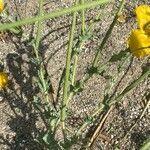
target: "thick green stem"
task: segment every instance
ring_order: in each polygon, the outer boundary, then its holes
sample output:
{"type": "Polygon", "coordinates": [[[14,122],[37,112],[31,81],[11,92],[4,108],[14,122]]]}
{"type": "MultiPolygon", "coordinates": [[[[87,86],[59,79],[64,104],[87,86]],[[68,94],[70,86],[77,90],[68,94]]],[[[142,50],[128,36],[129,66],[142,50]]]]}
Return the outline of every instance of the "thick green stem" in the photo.
{"type": "Polygon", "coordinates": [[[92,65],[93,67],[97,67],[97,64],[99,60],[100,54],[102,50],[104,47],[104,46],[106,43],[111,34],[114,27],[117,21],[118,17],[120,14],[122,10],[125,3],[125,0],[122,0],[119,7],[117,12],[112,23],[111,24],[107,32],[106,33],[105,37],[103,38],[105,39],[103,39],[101,44],[97,50],[94,60],[92,65]]]}
{"type": "Polygon", "coordinates": [[[51,12],[42,16],[38,16],[31,18],[29,18],[22,20],[12,23],[4,24],[0,24],[0,31],[5,30],[9,30],[10,28],[14,28],[14,27],[30,24],[36,23],[34,22],[38,21],[42,21],[53,18],[68,14],[75,12],[80,11],[84,9],[90,8],[95,6],[109,2],[111,1],[109,0],[95,0],[97,1],[89,2],[85,3],[81,5],[73,6],[69,8],[64,9],[55,11],[53,12],[51,12]]]}
{"type": "MultiPolygon", "coordinates": [[[[68,51],[67,49],[66,64],[65,78],[64,82],[63,95],[63,101],[61,113],[61,119],[63,132],[65,129],[65,120],[66,116],[67,104],[68,95],[69,87],[69,80],[70,74],[71,58],[73,45],[74,35],[75,30],[76,26],[76,22],[77,12],[74,12],[73,15],[72,25],[69,38],[68,51]]],[[[76,4],[78,4],[79,0],[76,0],[76,4]]]]}

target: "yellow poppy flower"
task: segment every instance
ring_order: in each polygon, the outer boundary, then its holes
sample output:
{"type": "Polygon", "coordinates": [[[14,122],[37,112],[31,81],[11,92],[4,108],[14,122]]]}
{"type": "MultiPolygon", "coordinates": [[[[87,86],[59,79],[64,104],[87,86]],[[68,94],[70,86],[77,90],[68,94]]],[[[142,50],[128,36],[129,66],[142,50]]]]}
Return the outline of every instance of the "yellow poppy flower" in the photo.
{"type": "Polygon", "coordinates": [[[136,29],[132,31],[131,36],[129,38],[129,47],[131,51],[133,54],[134,55],[139,58],[142,58],[146,56],[150,55],[150,6],[148,5],[140,5],[140,6],[136,8],[136,13],[137,19],[139,26],[140,29],[136,29]]]}
{"type": "Polygon", "coordinates": [[[134,55],[139,58],[142,58],[146,56],[150,55],[150,36],[147,35],[147,33],[146,35],[144,31],[139,29],[134,29],[136,30],[133,30],[130,37],[129,38],[129,47],[131,51],[133,54],[134,55]]]}
{"type": "Polygon", "coordinates": [[[136,13],[137,19],[140,29],[146,31],[144,32],[149,32],[150,34],[150,6],[148,5],[140,5],[140,6],[136,8],[136,13]]]}
{"type": "Polygon", "coordinates": [[[0,14],[2,12],[4,8],[4,4],[3,0],[0,0],[0,14]]]}
{"type": "Polygon", "coordinates": [[[8,83],[8,75],[6,73],[2,72],[0,72],[0,89],[2,89],[6,87],[8,83]]]}

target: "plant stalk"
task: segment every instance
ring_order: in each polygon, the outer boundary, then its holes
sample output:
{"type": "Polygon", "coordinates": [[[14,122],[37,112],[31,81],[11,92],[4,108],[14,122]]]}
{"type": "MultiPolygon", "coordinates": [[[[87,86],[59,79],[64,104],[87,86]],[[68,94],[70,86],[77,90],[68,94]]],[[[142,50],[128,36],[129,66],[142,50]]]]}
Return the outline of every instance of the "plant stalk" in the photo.
{"type": "Polygon", "coordinates": [[[122,0],[119,7],[117,12],[112,23],[111,24],[107,32],[106,33],[106,34],[101,43],[98,49],[97,50],[94,60],[92,64],[93,67],[97,67],[97,64],[99,60],[100,54],[104,47],[107,41],[110,36],[115,25],[117,21],[118,17],[120,14],[124,6],[125,2],[125,0],[122,0]]]}
{"type": "MultiPolygon", "coordinates": [[[[114,105],[120,101],[121,101],[124,96],[134,88],[142,81],[147,77],[150,75],[150,69],[147,69],[138,79],[134,81],[128,86],[123,90],[124,91],[120,93],[122,94],[120,94],[113,100],[108,103],[109,108],[110,107],[114,105]]],[[[90,118],[94,118],[97,114],[103,110],[105,106],[103,103],[90,117],[90,118]]],[[[88,122],[84,122],[82,126],[80,127],[76,133],[77,136],[79,136],[84,128],[90,123],[88,122]]]]}
{"type": "MultiPolygon", "coordinates": [[[[85,33],[86,26],[85,21],[85,10],[83,8],[81,11],[81,23],[82,23],[81,27],[82,35],[86,34],[85,33]]],[[[84,5],[85,1],[86,0],[80,0],[80,4],[84,5]]]]}
{"type": "MultiPolygon", "coordinates": [[[[61,113],[61,117],[62,127],[63,131],[65,131],[65,121],[66,115],[67,105],[68,107],[67,103],[68,97],[69,87],[70,89],[69,84],[70,86],[69,81],[70,73],[71,59],[73,44],[74,37],[74,33],[76,28],[76,24],[77,12],[74,12],[73,15],[72,24],[69,38],[69,42],[67,51],[66,62],[65,78],[64,80],[63,95],[63,101],[61,113]]],[[[75,5],[77,5],[79,1],[80,0],[76,0],[75,5]]]]}
{"type": "Polygon", "coordinates": [[[25,19],[12,23],[0,24],[0,31],[5,30],[10,30],[8,29],[13,28],[19,26],[30,24],[32,24],[38,21],[42,21],[53,18],[62,16],[63,15],[69,14],[74,12],[81,11],[81,10],[97,6],[97,5],[104,4],[110,2],[110,0],[95,0],[97,1],[88,2],[81,5],[80,4],[75,6],[69,7],[71,8],[67,8],[60,10],[56,10],[58,11],[51,12],[42,16],[37,16],[30,18],[25,19]]]}

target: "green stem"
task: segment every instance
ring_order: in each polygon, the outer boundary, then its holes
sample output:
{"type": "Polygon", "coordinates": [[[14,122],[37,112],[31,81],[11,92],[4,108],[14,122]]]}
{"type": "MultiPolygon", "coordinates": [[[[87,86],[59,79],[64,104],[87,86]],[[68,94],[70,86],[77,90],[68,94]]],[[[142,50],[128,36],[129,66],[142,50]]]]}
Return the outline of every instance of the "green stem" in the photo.
{"type": "MultiPolygon", "coordinates": [[[[91,118],[95,117],[95,116],[101,112],[104,108],[106,106],[102,105],[92,114],[91,118]]],[[[84,128],[88,125],[88,123],[84,123],[77,132],[76,135],[79,135],[84,128]]],[[[107,93],[109,93],[115,83],[113,83],[109,88],[107,93]]],[[[90,77],[87,77],[83,82],[82,84],[86,82],[90,77]]],[[[104,65],[109,65],[109,61],[108,60],[107,64],[104,65]]],[[[119,76],[116,76],[116,82],[118,77],[119,76]]],[[[126,61],[128,60],[127,58],[126,61]]]]}
{"type": "MultiPolygon", "coordinates": [[[[85,20],[85,10],[83,8],[81,11],[81,19],[82,27],[81,25],[82,35],[86,34],[85,33],[85,27],[86,29],[85,20]]],[[[80,0],[80,4],[84,4],[86,2],[84,0],[80,0]]]]}
{"type": "MultiPolygon", "coordinates": [[[[75,58],[73,66],[73,73],[72,82],[71,80],[72,85],[74,85],[76,73],[78,58],[79,57],[75,55],[75,58]]],[[[89,33],[92,32],[93,29],[95,24],[96,24],[97,21],[95,21],[96,19],[95,20],[91,22],[87,30],[89,33]]],[[[78,44],[75,46],[80,48],[78,49],[82,49],[83,46],[85,41],[80,41],[76,43],[78,44]]],[[[81,87],[87,82],[90,77],[88,76],[89,77],[84,77],[84,78],[81,82],[81,87]]],[[[59,87],[57,91],[59,91],[61,88],[61,83],[63,82],[64,74],[63,72],[59,83],[59,87]]],[[[70,92],[68,98],[67,103],[67,105],[70,99],[71,99],[74,94],[74,92],[70,92]]],[[[95,17],[98,18],[99,18],[100,14],[99,14],[95,17]]],[[[57,92],[57,99],[59,95],[58,93],[60,92],[57,92]]],[[[82,23],[81,26],[84,26],[82,23]]]]}
{"type": "MultiPolygon", "coordinates": [[[[77,67],[79,56],[77,53],[74,57],[75,57],[74,60],[73,69],[73,71],[71,83],[74,87],[75,80],[77,69],[77,67]]],[[[67,101],[67,106],[68,104],[70,99],[73,97],[74,93],[73,90],[71,93],[70,91],[67,101]]],[[[85,42],[81,42],[79,48],[80,49],[82,49],[82,47],[84,43],[85,42]]]]}
{"type": "MultiPolygon", "coordinates": [[[[119,81],[118,80],[120,76],[120,73],[123,71],[124,65],[126,62],[131,62],[128,64],[129,65],[125,67],[128,68],[129,68],[130,64],[131,65],[133,57],[130,56],[132,55],[128,55],[124,61],[123,59],[123,64],[121,61],[120,64],[121,62],[120,69],[117,73],[117,74],[114,75],[113,82],[109,81],[111,82],[109,88],[108,88],[106,92],[105,90],[105,94],[110,94],[110,93],[115,85],[115,87],[118,87],[118,85],[124,76],[125,74],[121,77],[119,81]]],[[[111,96],[111,100],[113,97],[114,96],[111,96]]],[[[114,93],[116,91],[115,89],[114,93]]]]}
{"type": "MultiPolygon", "coordinates": [[[[41,21],[38,21],[37,26],[37,30],[35,42],[35,46],[34,50],[37,60],[40,61],[39,51],[38,53],[38,51],[41,37],[42,24],[41,21]]],[[[43,14],[43,0],[40,0],[39,5],[39,15],[42,16],[43,14]]]]}
{"type": "MultiPolygon", "coordinates": [[[[44,77],[42,72],[43,68],[42,67],[41,58],[39,54],[39,48],[41,37],[42,26],[42,22],[40,21],[38,21],[37,26],[37,31],[35,40],[35,44],[34,51],[38,64],[40,67],[39,66],[40,76],[43,77],[42,80],[44,83],[44,77]]],[[[43,14],[43,0],[40,0],[39,3],[39,15],[42,16],[43,14]]]]}
{"type": "Polygon", "coordinates": [[[122,93],[118,95],[115,99],[116,100],[112,100],[109,102],[109,106],[110,105],[116,104],[115,103],[120,101],[130,90],[134,88],[143,80],[150,74],[150,69],[146,69],[148,70],[144,72],[138,79],[134,81],[121,92],[122,93]]]}
{"type": "Polygon", "coordinates": [[[51,12],[42,16],[38,16],[31,18],[29,18],[22,20],[12,23],[0,24],[0,31],[5,30],[9,30],[7,29],[13,28],[19,26],[30,24],[32,24],[37,21],[42,21],[56,17],[57,17],[68,14],[75,12],[80,11],[84,9],[85,9],[97,6],[98,5],[103,4],[111,1],[109,0],[95,0],[97,1],[89,2],[85,3],[81,5],[73,6],[69,8],[64,9],[55,11],[53,12],[51,12]]]}
{"type": "MultiPolygon", "coordinates": [[[[79,56],[79,54],[75,54],[74,58],[75,57],[74,59],[73,68],[72,78],[71,83],[74,87],[75,80],[77,69],[78,62],[79,56]]],[[[67,104],[69,103],[69,100],[73,97],[74,93],[73,91],[71,92],[70,92],[68,97],[67,104]]],[[[79,42],[79,49],[82,49],[84,43],[82,40],[80,44],[79,42]]]]}
{"type": "MultiPolygon", "coordinates": [[[[128,92],[134,88],[143,80],[148,76],[150,75],[150,69],[147,69],[138,79],[134,81],[128,86],[124,89],[122,93],[118,95],[115,99],[108,104],[110,106],[114,105],[118,102],[121,101],[121,100],[128,92]]],[[[99,115],[99,111],[100,112],[104,109],[105,105],[101,104],[103,105],[99,105],[101,106],[91,115],[91,118],[94,118],[98,113],[99,115]]],[[[78,130],[76,134],[77,136],[81,134],[82,130],[90,123],[88,122],[84,122],[83,124],[78,130]]]]}
{"type": "MultiPolygon", "coordinates": [[[[78,58],[79,60],[79,54],[75,54],[74,58],[75,56],[74,60],[73,69],[72,82],[71,82],[74,87],[75,78],[77,70],[78,58]]],[[[81,12],[81,35],[84,36],[86,27],[85,22],[85,13],[84,8],[81,12]]],[[[80,48],[78,49],[82,49],[83,46],[85,41],[81,41],[77,44],[79,45],[75,45],[80,48]]],[[[69,100],[72,98],[73,94],[73,93],[72,91],[69,95],[67,102],[68,105],[69,100]]],[[[80,0],[80,3],[83,4],[84,4],[84,0],[80,0]]]]}
{"type": "Polygon", "coordinates": [[[111,34],[114,27],[117,21],[118,17],[120,14],[122,10],[125,3],[125,0],[122,0],[119,7],[117,12],[112,23],[111,24],[107,32],[106,33],[105,37],[103,39],[101,44],[97,50],[94,60],[92,66],[95,67],[96,67],[99,59],[100,55],[101,52],[104,47],[104,46],[106,43],[108,39],[111,34]]]}
{"type": "MultiPolygon", "coordinates": [[[[61,113],[61,117],[62,127],[63,131],[65,131],[65,120],[66,116],[67,104],[68,95],[69,87],[69,81],[70,73],[71,59],[72,51],[74,36],[74,34],[76,26],[76,22],[77,12],[74,12],[73,15],[72,25],[69,38],[68,51],[67,49],[66,63],[65,78],[64,82],[63,95],[63,101],[61,113]]],[[[78,4],[79,0],[76,0],[76,4],[78,4]]]]}
{"type": "MultiPolygon", "coordinates": [[[[42,59],[40,55],[39,54],[39,48],[41,37],[42,25],[42,21],[38,21],[37,26],[37,31],[35,41],[34,51],[36,59],[38,64],[39,70],[39,78],[42,84],[44,91],[45,93],[47,89],[47,87],[45,81],[44,75],[45,77],[44,70],[45,68],[44,67],[41,59],[42,59]]],[[[43,0],[40,0],[39,3],[39,15],[42,16],[43,14],[43,0]]],[[[46,94],[47,95],[46,98],[48,102],[48,95],[46,94]]]]}
{"type": "MultiPolygon", "coordinates": [[[[82,126],[80,127],[76,133],[76,136],[79,136],[84,128],[90,123],[92,122],[84,122],[82,126]]],[[[101,105],[90,117],[93,119],[97,114],[103,110],[104,106],[105,105],[101,105]]]]}
{"type": "Polygon", "coordinates": [[[72,82],[73,87],[74,85],[75,79],[77,67],[78,59],[78,55],[73,56],[75,57],[74,60],[73,69],[72,82]]]}

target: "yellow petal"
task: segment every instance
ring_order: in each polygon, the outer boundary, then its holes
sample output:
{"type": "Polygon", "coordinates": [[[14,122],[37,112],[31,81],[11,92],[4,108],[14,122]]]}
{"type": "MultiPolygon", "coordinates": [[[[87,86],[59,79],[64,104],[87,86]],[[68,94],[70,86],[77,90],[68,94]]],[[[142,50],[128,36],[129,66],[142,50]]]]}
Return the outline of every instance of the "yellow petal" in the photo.
{"type": "Polygon", "coordinates": [[[0,72],[0,89],[5,88],[8,83],[8,75],[6,73],[2,72],[0,72]]]}
{"type": "Polygon", "coordinates": [[[149,36],[146,34],[145,33],[143,30],[137,29],[135,30],[133,30],[129,38],[129,47],[131,51],[133,54],[134,55],[139,58],[142,58],[149,55],[150,57],[150,36],[149,36]]]}
{"type": "Polygon", "coordinates": [[[4,8],[4,4],[3,0],[0,0],[0,14],[2,12],[4,8]]]}
{"type": "Polygon", "coordinates": [[[147,31],[147,26],[149,28],[150,31],[150,29],[148,26],[149,26],[150,24],[150,5],[140,5],[140,6],[136,8],[136,12],[137,18],[138,23],[141,30],[145,30],[146,29],[147,31]]]}

